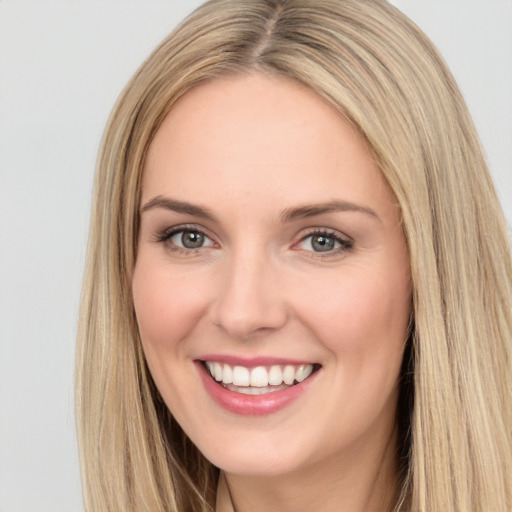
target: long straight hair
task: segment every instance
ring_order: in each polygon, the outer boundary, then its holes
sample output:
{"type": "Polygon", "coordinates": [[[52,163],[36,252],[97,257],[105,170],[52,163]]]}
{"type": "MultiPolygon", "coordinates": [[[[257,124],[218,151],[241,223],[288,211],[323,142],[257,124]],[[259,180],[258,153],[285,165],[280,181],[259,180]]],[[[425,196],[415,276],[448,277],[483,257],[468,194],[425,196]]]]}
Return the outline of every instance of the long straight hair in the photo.
{"type": "Polygon", "coordinates": [[[220,76],[257,72],[285,77],[306,85],[326,100],[365,138],[400,206],[410,256],[413,291],[413,326],[402,376],[399,414],[401,429],[399,452],[403,470],[395,510],[421,512],[502,512],[512,509],[512,269],[509,234],[470,115],[452,75],[427,37],[398,10],[382,0],[211,0],[194,12],[147,59],[121,94],[110,118],[99,154],[78,337],[76,407],[86,511],[207,512],[213,508],[218,471],[202,456],[179,427],[158,394],[145,363],[133,309],[130,279],[137,253],[141,175],[148,147],[161,122],[179,98],[196,85],[220,76]]]}

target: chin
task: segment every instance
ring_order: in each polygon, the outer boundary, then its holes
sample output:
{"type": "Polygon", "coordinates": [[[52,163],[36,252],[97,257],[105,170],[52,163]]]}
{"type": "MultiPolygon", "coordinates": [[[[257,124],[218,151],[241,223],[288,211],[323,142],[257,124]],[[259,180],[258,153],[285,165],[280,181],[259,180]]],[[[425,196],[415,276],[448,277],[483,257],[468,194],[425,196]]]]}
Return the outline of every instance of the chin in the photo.
{"type": "Polygon", "coordinates": [[[298,470],[303,466],[305,461],[300,461],[288,454],[282,454],[274,453],[272,457],[266,457],[252,453],[244,453],[228,451],[221,454],[219,453],[212,454],[212,457],[207,457],[212,463],[220,469],[229,474],[250,477],[275,477],[284,476],[298,470]]]}

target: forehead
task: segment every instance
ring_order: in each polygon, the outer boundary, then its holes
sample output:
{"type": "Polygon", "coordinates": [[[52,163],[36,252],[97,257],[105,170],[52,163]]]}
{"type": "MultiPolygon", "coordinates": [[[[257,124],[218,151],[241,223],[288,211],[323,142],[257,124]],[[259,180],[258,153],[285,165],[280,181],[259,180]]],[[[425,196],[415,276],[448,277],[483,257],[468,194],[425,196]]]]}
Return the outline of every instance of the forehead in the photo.
{"type": "Polygon", "coordinates": [[[351,200],[364,200],[370,188],[383,191],[385,183],[369,148],[362,138],[327,101],[310,89],[287,79],[252,74],[216,79],[197,86],[181,98],[164,120],[150,146],[145,166],[143,180],[143,201],[163,193],[170,193],[178,199],[188,200],[192,198],[220,201],[247,199],[264,188],[267,195],[286,201],[292,194],[297,201],[325,201],[332,194],[350,190],[351,200]]]}

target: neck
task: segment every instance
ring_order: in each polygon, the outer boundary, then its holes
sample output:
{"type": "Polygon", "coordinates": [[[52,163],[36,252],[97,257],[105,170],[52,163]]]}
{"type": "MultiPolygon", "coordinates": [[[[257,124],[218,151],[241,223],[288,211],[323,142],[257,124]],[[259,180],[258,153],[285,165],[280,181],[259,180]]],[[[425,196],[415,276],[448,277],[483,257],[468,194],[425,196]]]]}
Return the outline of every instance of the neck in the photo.
{"type": "Polygon", "coordinates": [[[395,489],[397,478],[396,443],[396,428],[393,428],[386,442],[382,444],[380,450],[368,449],[364,446],[354,447],[353,453],[334,454],[329,460],[303,468],[286,475],[258,476],[225,475],[226,490],[230,495],[234,512],[259,512],[263,509],[267,512],[309,512],[316,509],[325,512],[387,512],[391,510],[395,496],[395,489]]]}

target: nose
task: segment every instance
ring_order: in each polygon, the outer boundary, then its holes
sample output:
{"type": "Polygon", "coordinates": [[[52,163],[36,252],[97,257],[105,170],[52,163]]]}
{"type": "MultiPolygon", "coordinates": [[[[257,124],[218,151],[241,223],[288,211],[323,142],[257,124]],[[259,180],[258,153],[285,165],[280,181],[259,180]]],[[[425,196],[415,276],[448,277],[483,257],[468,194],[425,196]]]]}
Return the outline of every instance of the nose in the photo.
{"type": "Polygon", "coordinates": [[[220,284],[216,298],[211,308],[211,315],[213,323],[235,339],[246,340],[258,334],[270,333],[279,329],[286,323],[288,314],[283,290],[280,286],[279,269],[262,253],[245,251],[241,254],[234,255],[223,263],[223,267],[219,274],[219,280],[220,284]]]}

